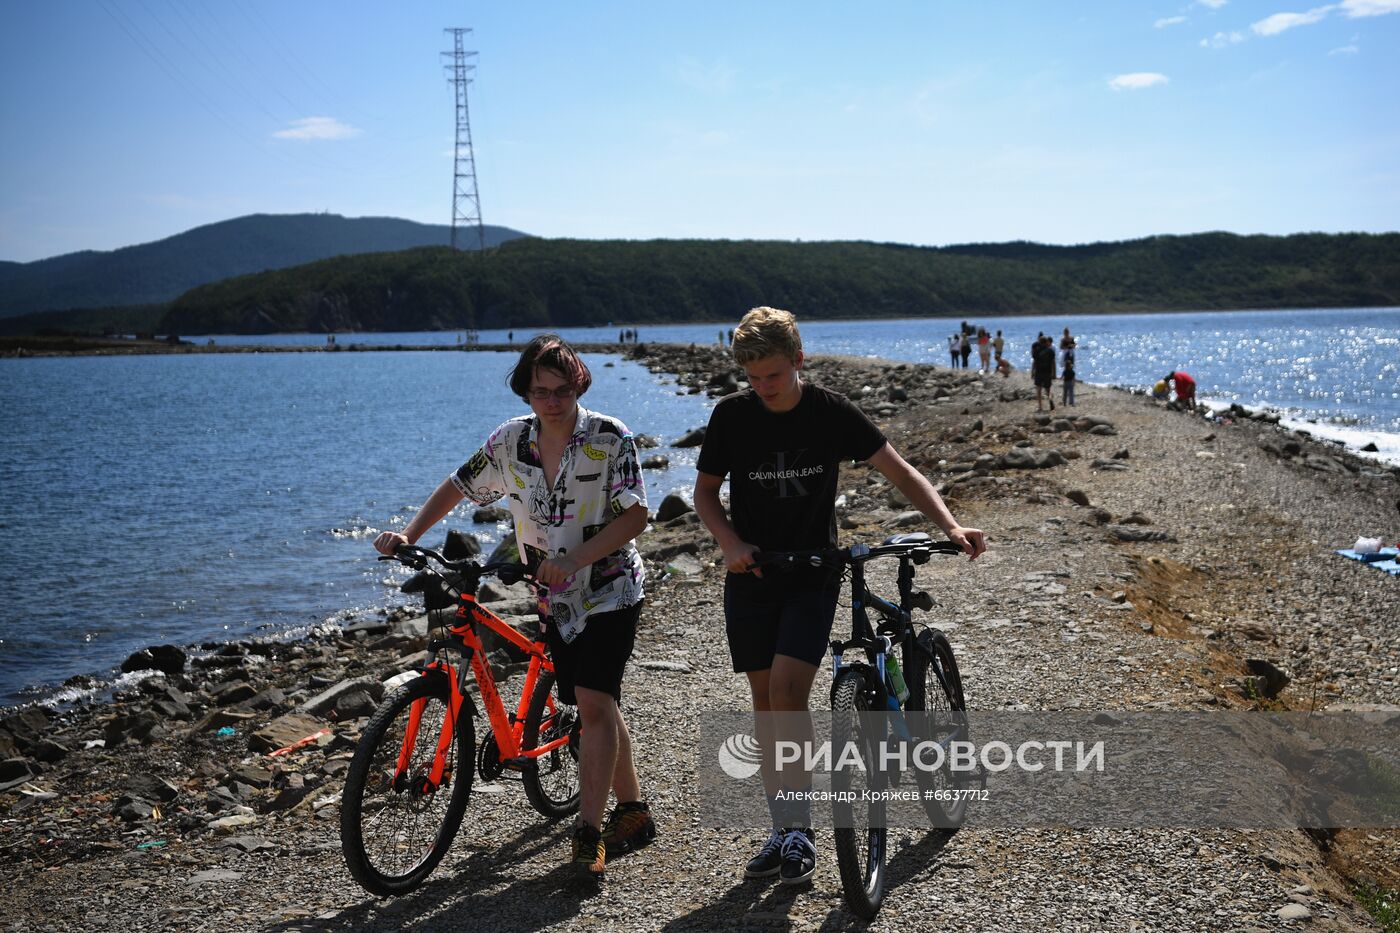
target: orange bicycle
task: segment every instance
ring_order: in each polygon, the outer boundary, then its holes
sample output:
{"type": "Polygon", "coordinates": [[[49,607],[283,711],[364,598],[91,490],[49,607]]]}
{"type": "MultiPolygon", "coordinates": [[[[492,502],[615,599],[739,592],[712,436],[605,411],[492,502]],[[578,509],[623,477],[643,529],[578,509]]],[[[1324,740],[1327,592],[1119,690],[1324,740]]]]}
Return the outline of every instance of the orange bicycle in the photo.
{"type": "Polygon", "coordinates": [[[519,773],[531,806],[554,819],[577,811],[579,803],[578,757],[580,724],[576,708],[555,702],[553,663],[547,655],[543,629],[530,641],[475,599],[481,577],[492,574],[508,585],[526,577],[526,567],[513,563],[478,564],[472,560],[450,561],[434,550],[405,545],[379,560],[396,560],[428,576],[413,580],[424,590],[431,625],[436,620],[446,628],[430,640],[427,661],[419,672],[389,694],[367,724],[347,772],[340,813],[342,849],[350,873],[367,891],[382,896],[405,894],[421,884],[446,854],[464,816],[475,770],[487,781],[509,772],[519,773]],[[477,627],[484,626],[530,657],[516,712],[507,713],[477,627]],[[476,705],[467,701],[467,678],[474,675],[489,728],[478,747],[475,737],[476,705]],[[469,664],[453,665],[448,652],[459,652],[469,664]]]}

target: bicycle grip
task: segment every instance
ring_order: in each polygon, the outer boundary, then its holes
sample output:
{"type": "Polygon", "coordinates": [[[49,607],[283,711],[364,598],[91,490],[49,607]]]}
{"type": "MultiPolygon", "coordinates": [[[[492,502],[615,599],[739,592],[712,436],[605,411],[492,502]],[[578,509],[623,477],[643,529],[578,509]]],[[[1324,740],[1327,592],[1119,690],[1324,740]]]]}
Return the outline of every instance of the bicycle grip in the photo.
{"type": "Polygon", "coordinates": [[[502,583],[509,586],[519,582],[523,579],[528,568],[523,564],[507,564],[496,567],[495,572],[498,580],[502,583]]]}

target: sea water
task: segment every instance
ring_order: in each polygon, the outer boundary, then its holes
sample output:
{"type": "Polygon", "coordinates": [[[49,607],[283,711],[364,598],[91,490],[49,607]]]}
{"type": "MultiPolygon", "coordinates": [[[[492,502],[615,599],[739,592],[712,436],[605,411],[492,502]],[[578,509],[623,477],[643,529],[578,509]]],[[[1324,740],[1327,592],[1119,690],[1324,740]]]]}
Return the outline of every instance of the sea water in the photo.
{"type": "MultiPolygon", "coordinates": [[[[504,383],[516,356],[508,353],[385,353],[168,355],[0,360],[0,529],[8,540],[9,565],[0,580],[0,706],[40,697],[79,696],[85,687],[56,693],[53,688],[72,675],[106,675],[132,651],[155,643],[187,644],[289,633],[372,613],[395,599],[400,565],[377,562],[371,543],[381,529],[401,530],[434,488],[478,448],[497,424],[529,410],[504,383]]],[[[652,509],[668,491],[692,487],[695,449],[671,449],[670,442],[707,421],[710,399],[685,393],[639,365],[611,356],[586,354],[595,381],[582,402],[659,441],[670,468],[645,472],[652,509]]],[[[477,533],[489,551],[509,524],[473,524],[474,506],[465,502],[422,542],[440,547],[447,526],[477,533]]]]}

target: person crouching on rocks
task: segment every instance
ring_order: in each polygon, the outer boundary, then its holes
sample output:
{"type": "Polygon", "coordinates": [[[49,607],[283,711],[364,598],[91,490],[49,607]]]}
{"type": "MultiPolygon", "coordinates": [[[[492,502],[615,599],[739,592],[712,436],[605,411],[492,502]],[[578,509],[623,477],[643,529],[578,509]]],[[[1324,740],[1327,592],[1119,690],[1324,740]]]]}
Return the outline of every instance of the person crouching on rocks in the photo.
{"type": "Polygon", "coordinates": [[[1164,376],[1162,381],[1174,386],[1177,404],[1189,410],[1194,410],[1196,406],[1195,397],[1196,384],[1193,378],[1187,373],[1183,371],[1173,371],[1164,376]]]}
{"type": "Polygon", "coordinates": [[[413,544],[466,497],[482,506],[506,497],[522,559],[548,591],[542,602],[542,623],[554,665],[559,701],[577,706],[581,721],[579,758],[580,812],[573,832],[571,862],[577,875],[602,880],[607,859],[649,843],[657,832],[647,804],[643,801],[628,729],[620,708],[624,668],[632,653],[643,598],[644,566],[633,539],[648,525],[646,496],[634,437],[620,420],[583,408],[578,402],[591,385],[591,373],[575,351],[558,336],[546,333],[527,343],[509,377],[509,386],[529,407],[531,412],[500,424],[476,453],[439,485],[402,533],[384,532],[373,543],[378,552],[390,555],[400,544],[413,544]],[[603,819],[611,786],[618,805],[603,819]]]}

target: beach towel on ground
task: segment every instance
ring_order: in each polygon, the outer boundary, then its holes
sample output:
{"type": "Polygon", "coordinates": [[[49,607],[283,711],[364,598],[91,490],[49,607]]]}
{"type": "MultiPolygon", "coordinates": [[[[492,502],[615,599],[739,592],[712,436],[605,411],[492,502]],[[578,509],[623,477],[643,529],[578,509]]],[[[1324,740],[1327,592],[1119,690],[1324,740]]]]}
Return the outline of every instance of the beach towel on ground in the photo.
{"type": "Polygon", "coordinates": [[[1359,553],[1352,549],[1338,549],[1336,553],[1353,560],[1361,561],[1374,568],[1394,576],[1400,576],[1400,549],[1391,547],[1382,549],[1376,553],[1364,554],[1359,553]]]}

